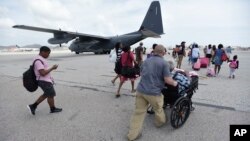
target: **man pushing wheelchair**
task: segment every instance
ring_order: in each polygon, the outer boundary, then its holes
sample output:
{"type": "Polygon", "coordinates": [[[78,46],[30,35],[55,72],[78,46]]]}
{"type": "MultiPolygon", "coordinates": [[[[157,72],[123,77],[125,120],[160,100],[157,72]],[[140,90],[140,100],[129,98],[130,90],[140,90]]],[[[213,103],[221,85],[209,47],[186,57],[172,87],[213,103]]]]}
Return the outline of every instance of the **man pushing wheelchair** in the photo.
{"type": "MultiPolygon", "coordinates": [[[[148,107],[150,104],[153,108],[155,115],[155,123],[156,127],[160,127],[165,124],[167,120],[165,114],[163,107],[165,102],[163,96],[164,93],[162,93],[167,83],[169,90],[171,86],[174,90],[177,90],[177,94],[182,94],[181,91],[188,92],[183,89],[186,88],[182,84],[177,81],[172,78],[178,78],[182,75],[185,76],[184,73],[179,73],[172,75],[171,70],[173,71],[174,66],[170,67],[171,64],[167,62],[162,58],[166,54],[165,49],[162,45],[156,45],[153,56],[145,60],[141,67],[141,79],[139,83],[137,88],[136,95],[135,110],[132,116],[130,123],[129,131],[127,136],[129,140],[135,140],[139,138],[142,134],[142,127],[145,116],[147,112],[148,107]]],[[[191,102],[188,97],[181,99],[177,99],[174,105],[174,113],[171,113],[171,121],[171,125],[176,128],[180,127],[185,122],[189,115],[191,102]],[[179,121],[174,123],[172,121],[173,119],[179,121]],[[179,105],[175,105],[177,101],[179,105]]],[[[186,84],[190,85],[190,81],[188,78],[184,80],[186,84]]],[[[183,94],[184,95],[188,94],[183,94]]]]}

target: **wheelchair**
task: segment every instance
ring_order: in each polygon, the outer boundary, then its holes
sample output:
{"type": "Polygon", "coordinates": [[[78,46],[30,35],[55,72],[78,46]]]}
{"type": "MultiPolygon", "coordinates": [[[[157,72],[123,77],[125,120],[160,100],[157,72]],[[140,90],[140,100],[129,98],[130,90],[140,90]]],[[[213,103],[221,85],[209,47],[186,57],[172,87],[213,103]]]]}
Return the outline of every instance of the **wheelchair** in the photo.
{"type": "MultiPolygon", "coordinates": [[[[174,87],[166,84],[166,86],[162,91],[163,96],[164,94],[164,103],[163,108],[165,109],[169,107],[171,110],[170,118],[171,126],[176,129],[182,126],[187,120],[190,114],[190,112],[194,110],[194,108],[192,105],[192,100],[191,98],[198,88],[198,84],[199,78],[198,76],[191,76],[190,84],[189,87],[184,90],[180,92],[178,92],[178,87],[174,87]]],[[[148,110],[147,108],[147,113],[151,114],[155,114],[154,113],[152,106],[149,105],[148,110]]]]}

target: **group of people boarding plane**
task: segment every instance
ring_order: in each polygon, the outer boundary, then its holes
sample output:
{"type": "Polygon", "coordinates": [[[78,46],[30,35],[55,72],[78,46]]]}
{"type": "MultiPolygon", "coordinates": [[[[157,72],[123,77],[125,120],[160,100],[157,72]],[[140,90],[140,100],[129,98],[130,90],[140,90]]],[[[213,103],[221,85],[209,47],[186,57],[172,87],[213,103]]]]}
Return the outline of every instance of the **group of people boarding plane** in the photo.
{"type": "MultiPolygon", "coordinates": [[[[235,78],[235,72],[239,67],[239,62],[237,54],[232,57],[232,49],[229,45],[228,47],[224,49],[222,44],[217,45],[219,46],[209,44],[209,45],[204,47],[203,51],[204,56],[202,57],[200,52],[200,48],[198,44],[197,43],[193,43],[188,47],[188,51],[189,50],[187,54],[188,58],[188,63],[192,65],[193,70],[198,70],[202,67],[207,68],[208,66],[207,72],[207,76],[211,76],[215,77],[219,75],[221,69],[221,65],[225,62],[228,63],[229,73],[229,78],[235,78]],[[211,68],[212,65],[214,65],[214,68],[211,68]]],[[[181,68],[182,60],[184,59],[182,58],[186,56],[185,42],[182,42],[181,45],[176,45],[176,46],[173,50],[172,55],[177,61],[177,68],[181,68]]]]}
{"type": "MultiPolygon", "coordinates": [[[[120,98],[120,89],[126,80],[130,80],[132,88],[131,92],[136,93],[135,108],[134,112],[131,118],[129,129],[127,136],[129,140],[134,140],[140,137],[142,132],[142,126],[149,103],[153,107],[155,114],[155,125],[159,127],[163,126],[167,121],[163,108],[164,99],[163,98],[162,91],[166,84],[174,87],[181,91],[187,87],[190,83],[189,76],[198,74],[194,71],[190,72],[184,71],[180,69],[183,57],[186,57],[185,42],[182,42],[178,49],[174,50],[173,56],[178,57],[177,68],[174,67],[174,61],[165,61],[164,56],[166,53],[166,49],[163,45],[153,44],[151,53],[147,55],[147,59],[143,60],[143,54],[142,43],[135,50],[136,58],[130,50],[130,46],[124,46],[119,41],[115,46],[114,52],[109,58],[115,58],[115,71],[117,75],[110,81],[114,84],[119,77],[120,81],[115,97],[120,98]],[[135,80],[140,76],[140,81],[135,89],[135,80]],[[135,67],[139,68],[139,73],[134,73],[135,67]],[[182,72],[178,77],[174,77],[178,72],[182,72]],[[133,74],[128,75],[129,73],[133,74]]],[[[53,84],[54,84],[54,80],[51,75],[52,71],[57,69],[58,65],[49,66],[47,60],[51,51],[48,47],[42,46],[38,55],[33,59],[34,74],[38,83],[38,85],[43,91],[43,93],[34,103],[27,106],[32,115],[34,115],[39,104],[46,99],[50,108],[50,112],[53,113],[61,112],[62,109],[55,106],[54,98],[56,94],[53,84]]],[[[205,52],[206,56],[215,66],[215,72],[217,76],[220,71],[220,67],[223,61],[228,61],[230,72],[229,78],[235,78],[235,71],[239,66],[239,62],[236,54],[231,61],[230,56],[231,52],[229,49],[223,50],[223,45],[219,44],[217,49],[209,45],[205,52]]],[[[199,60],[199,47],[196,43],[189,54],[193,65],[199,60]]]]}
{"type": "MultiPolygon", "coordinates": [[[[114,84],[119,77],[120,81],[115,97],[117,98],[121,97],[120,90],[122,86],[126,80],[130,80],[132,87],[131,91],[132,93],[136,92],[135,109],[131,119],[130,124],[129,131],[127,136],[129,140],[134,140],[141,136],[142,127],[146,112],[149,104],[153,107],[155,114],[155,124],[158,128],[166,123],[167,119],[163,110],[163,98],[162,91],[166,84],[173,86],[179,89],[183,89],[182,84],[182,80],[188,80],[190,74],[187,72],[183,72],[181,76],[185,77],[186,79],[181,78],[178,80],[174,80],[173,77],[174,74],[179,71],[184,71],[179,69],[174,69],[174,62],[165,60],[164,56],[166,53],[166,49],[163,45],[153,44],[153,49],[151,53],[147,55],[147,59],[143,60],[143,56],[142,43],[140,43],[140,46],[135,49],[135,58],[132,51],[130,51],[130,46],[123,46],[120,42],[115,45],[114,52],[110,54],[110,58],[112,58],[112,54],[116,55],[115,67],[115,71],[117,75],[110,81],[114,84]],[[136,65],[138,65],[140,69],[140,74],[127,77],[123,75],[124,71],[127,66],[132,68],[136,65]],[[138,84],[136,90],[134,83],[137,77],[140,77],[140,80],[138,84]]],[[[185,81],[185,85],[189,85],[189,81],[185,81]]]]}
{"type": "Polygon", "coordinates": [[[229,78],[235,78],[235,70],[239,68],[239,63],[237,55],[234,55],[231,60],[230,57],[232,52],[231,46],[224,49],[222,44],[219,44],[217,49],[215,45],[209,45],[204,48],[204,57],[201,57],[200,52],[199,45],[195,43],[189,46],[190,51],[186,55],[185,41],[181,41],[181,45],[176,45],[176,49],[173,49],[172,56],[177,59],[177,64],[175,68],[169,66],[173,66],[174,62],[164,60],[163,56],[166,54],[166,48],[162,45],[153,44],[153,49],[151,53],[147,55],[147,59],[143,60],[143,52],[142,43],[140,43],[140,46],[135,49],[135,57],[129,46],[122,46],[122,43],[117,43],[115,49],[117,56],[115,66],[116,77],[111,81],[114,84],[118,77],[120,81],[116,94],[116,98],[120,98],[120,90],[125,81],[129,79],[131,82],[132,88],[131,92],[133,93],[136,92],[136,104],[135,111],[131,119],[130,127],[128,135],[128,138],[132,140],[137,137],[140,136],[142,124],[148,104],[152,105],[155,110],[156,117],[155,122],[156,126],[161,126],[166,122],[166,118],[162,109],[163,99],[161,92],[165,84],[168,84],[176,87],[178,84],[178,89],[183,89],[186,87],[180,87],[185,83],[186,86],[190,83],[189,78],[190,75],[199,75],[193,71],[191,73],[183,70],[181,68],[183,58],[187,55],[189,57],[189,61],[194,69],[196,64],[203,58],[206,58],[206,66],[208,67],[212,64],[214,65],[214,69],[209,68],[207,73],[212,73],[209,70],[213,72],[213,76],[218,76],[223,62],[227,62],[229,67],[229,78]],[[129,77],[123,76],[123,68],[127,66],[132,68],[137,64],[140,68],[140,74],[129,77]],[[175,80],[172,78],[173,74],[181,71],[183,75],[184,79],[175,80]],[[137,88],[135,89],[134,83],[137,77],[141,77],[139,82],[137,88]]]}

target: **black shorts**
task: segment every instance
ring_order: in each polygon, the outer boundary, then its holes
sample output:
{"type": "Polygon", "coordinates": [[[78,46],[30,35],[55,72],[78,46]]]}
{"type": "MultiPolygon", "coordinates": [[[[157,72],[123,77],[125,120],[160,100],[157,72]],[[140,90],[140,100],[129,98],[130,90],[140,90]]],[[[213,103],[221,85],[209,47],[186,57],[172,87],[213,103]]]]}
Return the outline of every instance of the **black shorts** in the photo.
{"type": "Polygon", "coordinates": [[[206,58],[211,58],[213,56],[210,54],[206,54],[206,58]]]}
{"type": "Polygon", "coordinates": [[[43,95],[47,97],[52,97],[56,96],[56,92],[55,91],[52,83],[51,82],[41,81],[39,80],[38,82],[38,86],[43,90],[44,94],[43,95]]]}

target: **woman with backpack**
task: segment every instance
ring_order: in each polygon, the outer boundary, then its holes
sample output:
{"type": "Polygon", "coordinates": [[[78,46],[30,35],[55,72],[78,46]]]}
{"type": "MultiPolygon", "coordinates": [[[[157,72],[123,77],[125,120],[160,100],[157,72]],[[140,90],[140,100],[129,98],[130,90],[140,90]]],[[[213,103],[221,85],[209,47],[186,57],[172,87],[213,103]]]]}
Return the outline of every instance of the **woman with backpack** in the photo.
{"type": "Polygon", "coordinates": [[[239,61],[237,59],[237,55],[234,55],[233,58],[233,60],[229,60],[230,64],[229,62],[229,67],[230,71],[229,78],[233,78],[234,80],[235,76],[235,70],[239,68],[239,61]]]}

